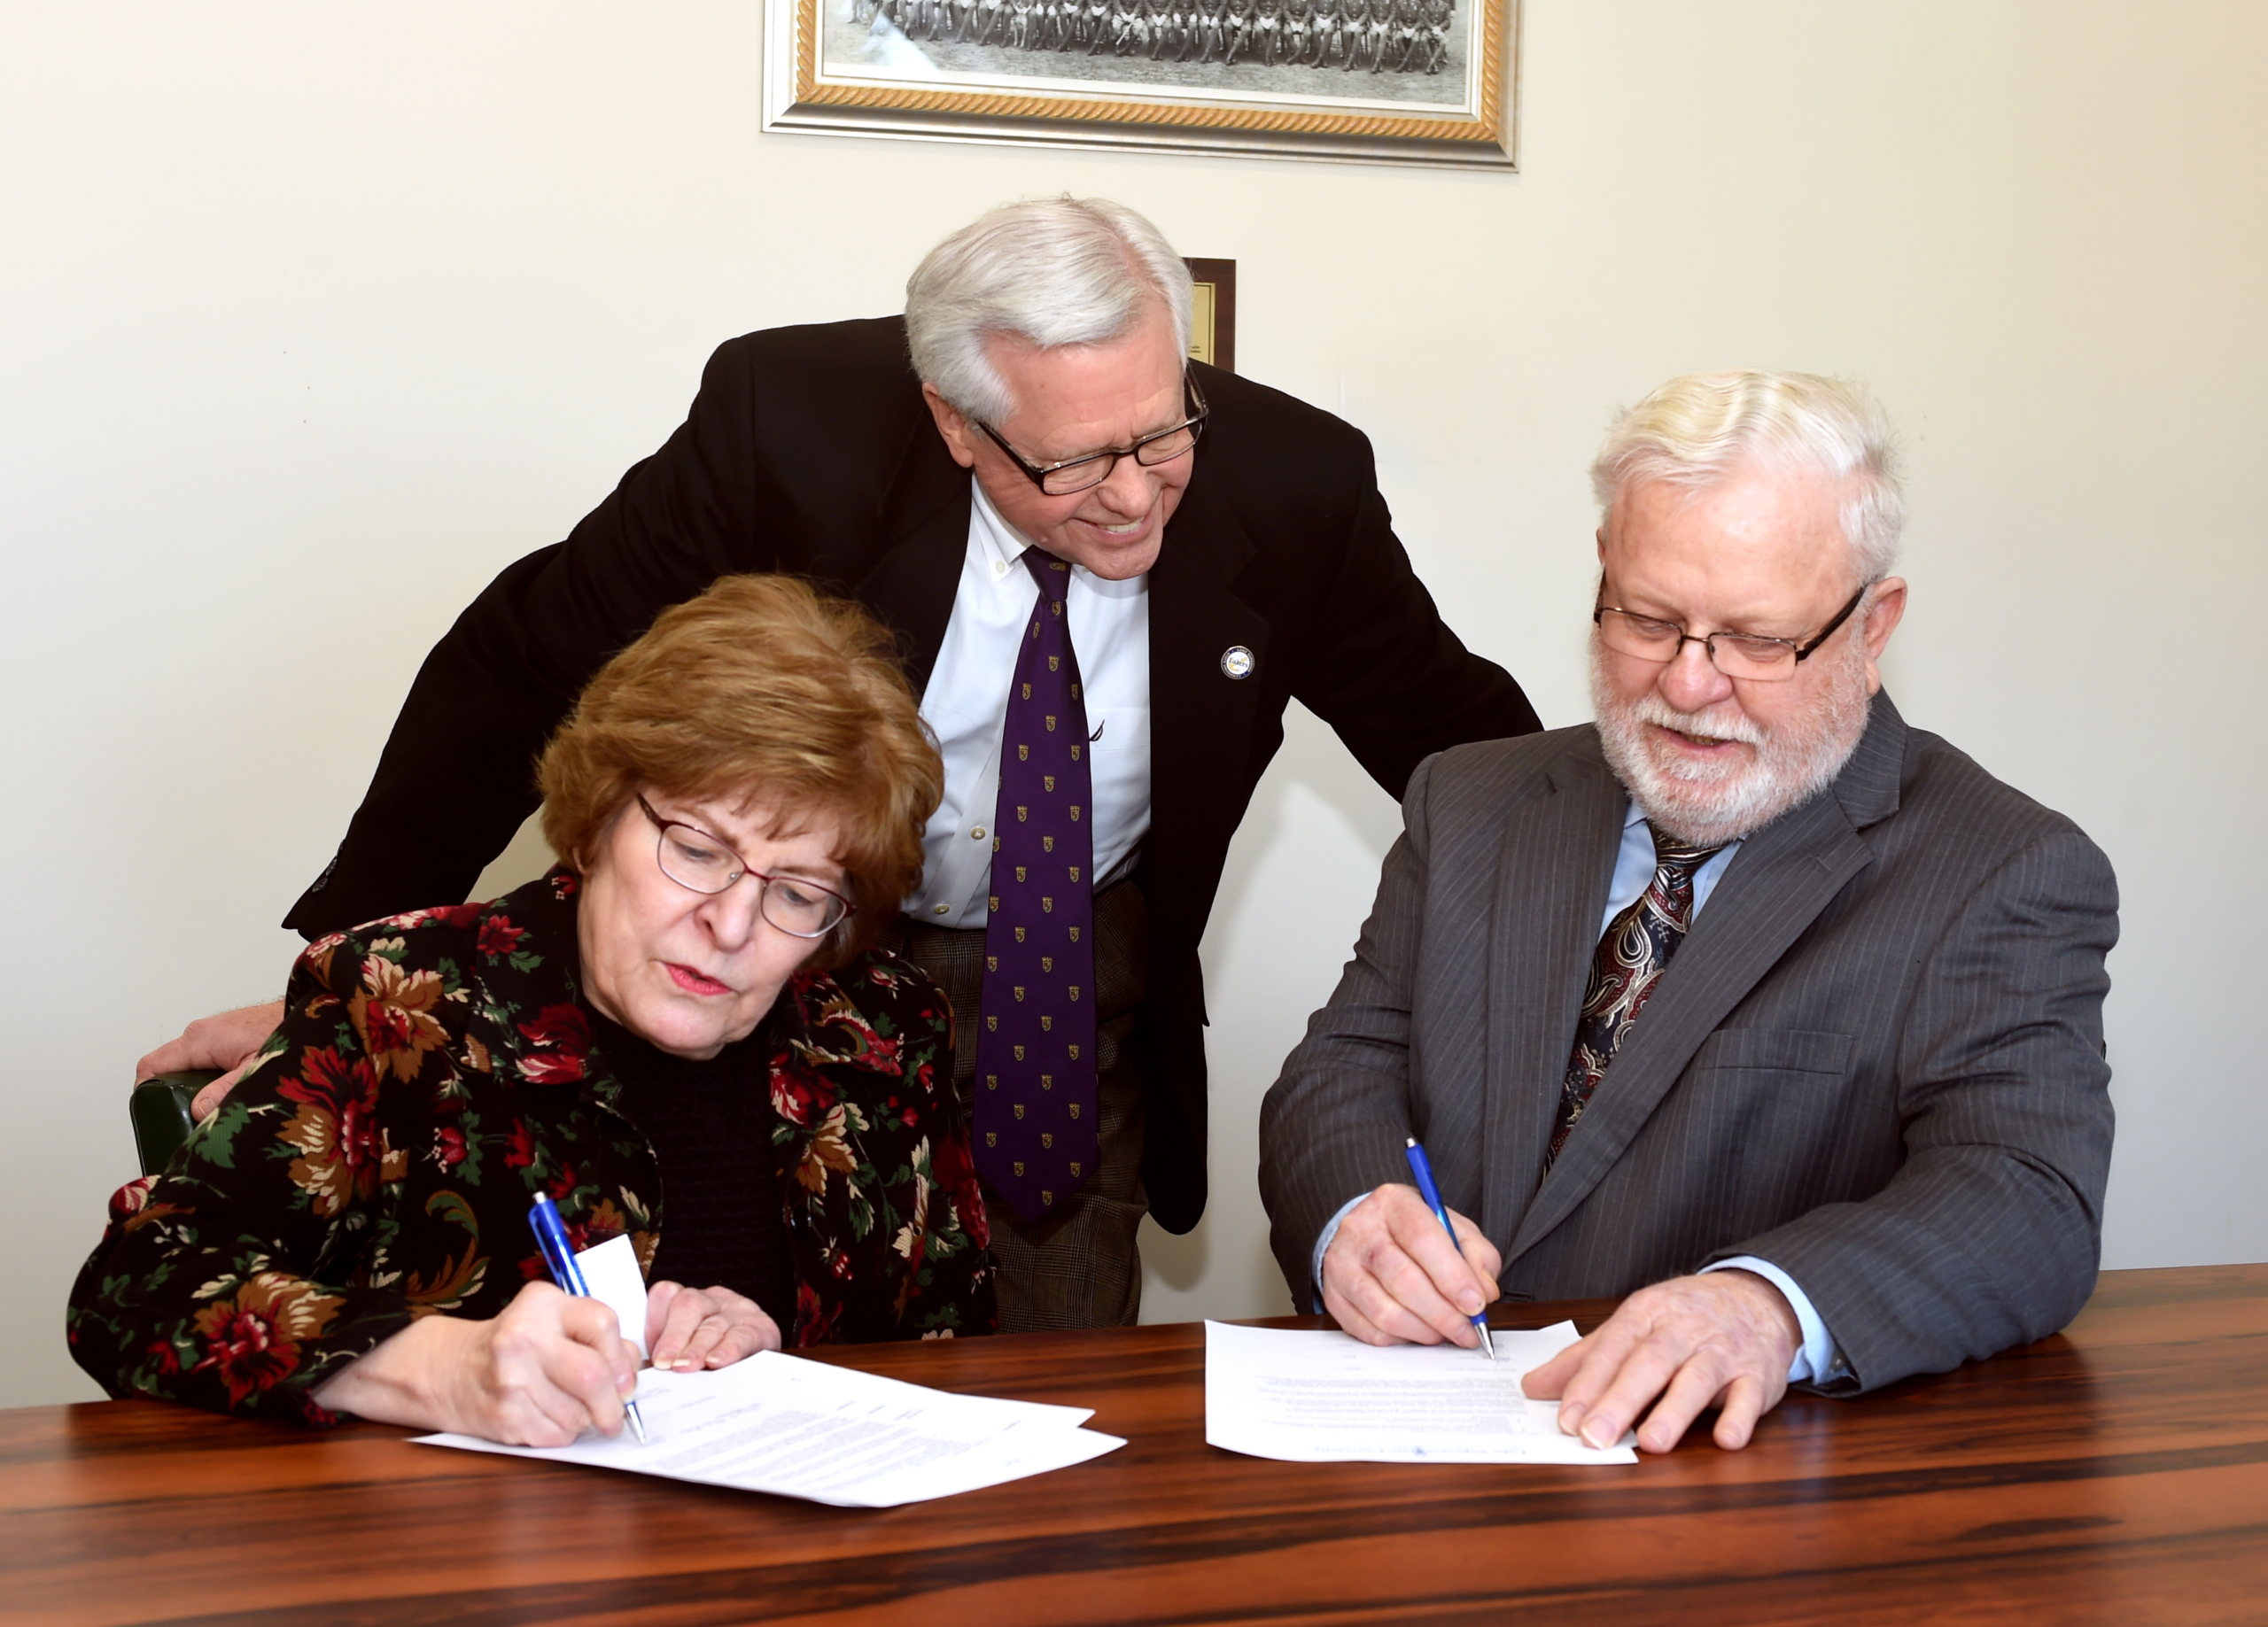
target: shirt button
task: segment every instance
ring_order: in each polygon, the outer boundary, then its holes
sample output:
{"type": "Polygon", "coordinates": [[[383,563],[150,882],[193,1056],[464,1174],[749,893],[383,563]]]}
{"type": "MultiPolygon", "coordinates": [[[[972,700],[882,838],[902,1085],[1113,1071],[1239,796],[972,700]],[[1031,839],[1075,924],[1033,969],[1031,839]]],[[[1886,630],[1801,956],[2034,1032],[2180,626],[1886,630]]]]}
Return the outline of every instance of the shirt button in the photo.
{"type": "Polygon", "coordinates": [[[973,840],[983,840],[986,833],[983,826],[973,827],[970,833],[973,840]]]}
{"type": "Polygon", "coordinates": [[[948,915],[951,911],[951,906],[942,903],[935,906],[935,913],[940,916],[948,915]]]}

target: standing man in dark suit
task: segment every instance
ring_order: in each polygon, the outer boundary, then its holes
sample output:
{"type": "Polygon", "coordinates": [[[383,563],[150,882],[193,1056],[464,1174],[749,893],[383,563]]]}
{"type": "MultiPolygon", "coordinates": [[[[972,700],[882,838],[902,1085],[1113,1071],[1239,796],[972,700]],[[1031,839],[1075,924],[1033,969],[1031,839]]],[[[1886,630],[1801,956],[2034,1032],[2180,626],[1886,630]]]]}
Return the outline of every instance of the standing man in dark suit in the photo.
{"type": "Polygon", "coordinates": [[[2093,1291],[2113,1124],[2100,1021],[2117,902],[2109,865],[2082,833],[1899,716],[1876,670],[1907,597],[1891,569],[1904,510],[1880,410],[1851,388],[1808,376],[1724,373],[1674,379],[1622,418],[1592,469],[1604,518],[1591,670],[1597,724],[1453,750],[1418,770],[1356,955],[1262,1107],[1261,1185],[1286,1279],[1366,1341],[1475,1342],[1467,1317],[1492,1299],[1629,1295],[1602,1329],[1526,1379],[1529,1394],[1560,1398],[1562,1427],[1604,1445],[1636,1422],[1641,1446],[1666,1452],[1704,1407],[1720,1406],[1714,1439],[1737,1448],[1791,1382],[1851,1394],[2043,1336],[2065,1324],[2093,1291]],[[1462,1257],[1405,1180],[1405,1138],[1427,1145],[1464,1243],[1462,1257]]]}
{"type": "MultiPolygon", "coordinates": [[[[286,918],[307,935],[462,896],[535,804],[530,763],[587,677],[663,610],[730,572],[788,570],[857,598],[897,631],[947,764],[945,797],[926,833],[927,871],[898,926],[901,945],[952,994],[999,1267],[1003,1328],[1105,1325],[1135,1320],[1140,1280],[1135,1234],[1145,1209],[1172,1232],[1193,1227],[1206,1201],[1207,1096],[1199,946],[1230,842],[1295,697],[1331,724],[1376,779],[1398,795],[1418,760],[1447,746],[1539,727],[1518,685],[1449,632],[1393,533],[1365,438],[1324,412],[1187,358],[1192,292],[1186,267],[1150,223],[1119,205],[1066,198],[998,208],[936,247],[910,279],[905,317],[760,331],[726,343],[712,357],[687,422],[562,542],[508,568],[425,661],[337,856],[286,918]]],[[[143,1063],[144,1072],[234,1062],[264,1038],[277,1013],[262,1006],[206,1020],[143,1063]]]]}

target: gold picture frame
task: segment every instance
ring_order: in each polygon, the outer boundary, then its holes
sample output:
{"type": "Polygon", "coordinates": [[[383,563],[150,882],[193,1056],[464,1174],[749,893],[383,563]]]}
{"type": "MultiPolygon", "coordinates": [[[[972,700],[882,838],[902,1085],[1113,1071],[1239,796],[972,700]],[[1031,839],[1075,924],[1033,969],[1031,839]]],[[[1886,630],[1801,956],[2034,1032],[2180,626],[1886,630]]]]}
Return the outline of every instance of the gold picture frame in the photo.
{"type": "Polygon", "coordinates": [[[773,131],[1515,170],[1519,0],[767,0],[763,128],[773,131]]]}

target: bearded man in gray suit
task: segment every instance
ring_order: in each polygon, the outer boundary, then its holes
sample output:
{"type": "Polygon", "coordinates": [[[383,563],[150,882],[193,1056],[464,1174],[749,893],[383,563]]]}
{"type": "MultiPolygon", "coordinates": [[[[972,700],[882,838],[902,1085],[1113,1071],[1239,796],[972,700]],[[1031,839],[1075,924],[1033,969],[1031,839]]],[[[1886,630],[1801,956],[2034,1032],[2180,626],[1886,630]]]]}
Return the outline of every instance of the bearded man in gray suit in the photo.
{"type": "Polygon", "coordinates": [[[1365,1341],[1476,1342],[1469,1319],[1490,1300],[1628,1295],[1601,1329],[1526,1379],[1528,1394],[1561,1399],[1561,1427],[1603,1445],[1637,1424],[1640,1446],[1665,1452],[1712,1406],[1718,1445],[1737,1449],[1792,1383],[1850,1395],[2042,1337],[2066,1324],[2093,1291],[2113,1127],[2100,1017],[2117,926],[2116,883],[2106,858],[2073,824],[1998,781],[1940,738],[1907,725],[1882,689],[1877,662],[1903,613],[1907,586],[1890,572],[1905,510],[1881,411],[1854,388],[1810,376],[1732,372],[1674,378],[1620,419],[1594,466],[1602,572],[1590,657],[1596,724],[1446,750],[1420,766],[1355,955],[1262,1108],[1261,1184],[1286,1281],[1365,1341]],[[1428,1147],[1463,1253],[1407,1182],[1406,1140],[1428,1147]]]}

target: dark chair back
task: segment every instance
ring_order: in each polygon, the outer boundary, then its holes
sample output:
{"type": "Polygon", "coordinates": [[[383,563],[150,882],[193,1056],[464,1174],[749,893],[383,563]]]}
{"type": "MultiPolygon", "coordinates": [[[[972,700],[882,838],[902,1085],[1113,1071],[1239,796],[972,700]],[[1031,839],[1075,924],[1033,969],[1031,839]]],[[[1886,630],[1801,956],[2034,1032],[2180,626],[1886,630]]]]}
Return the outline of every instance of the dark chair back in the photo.
{"type": "Polygon", "coordinates": [[[128,1106],[143,1174],[156,1174],[165,1169],[194,1127],[191,1103],[198,1091],[220,1075],[217,1069],[175,1073],[140,1081],[133,1089],[128,1106]]]}

